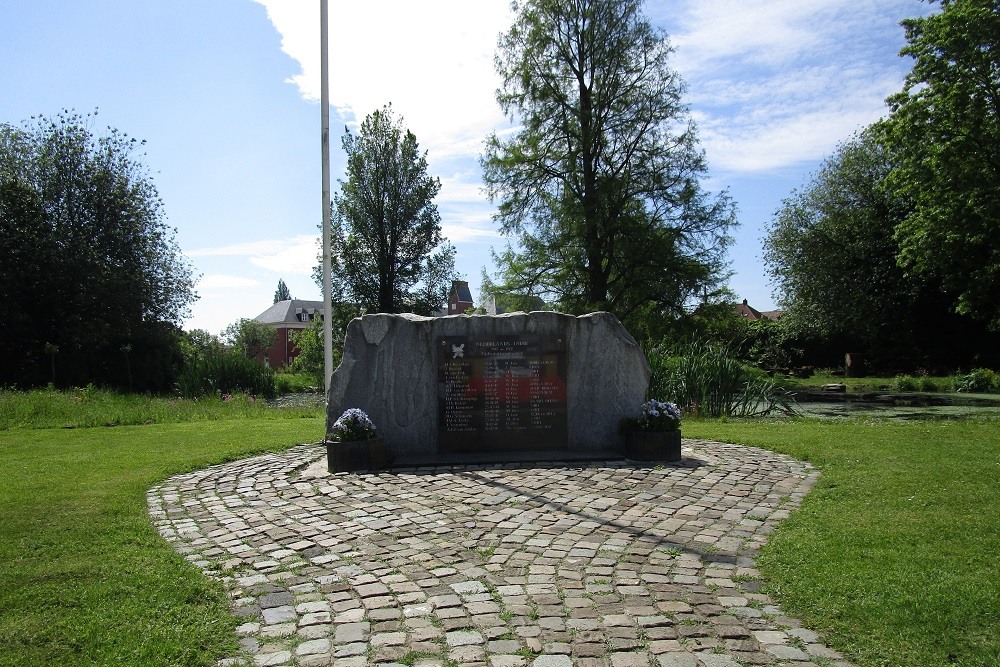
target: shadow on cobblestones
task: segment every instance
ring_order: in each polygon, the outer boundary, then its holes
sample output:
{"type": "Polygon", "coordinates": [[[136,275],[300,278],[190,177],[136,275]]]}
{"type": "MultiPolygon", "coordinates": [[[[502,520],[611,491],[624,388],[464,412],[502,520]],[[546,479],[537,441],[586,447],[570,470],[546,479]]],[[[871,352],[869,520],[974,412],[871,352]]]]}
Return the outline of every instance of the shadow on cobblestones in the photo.
{"type": "Polygon", "coordinates": [[[848,664],[760,592],[754,557],[777,523],[796,507],[817,477],[809,465],[759,449],[717,443],[685,441],[683,464],[649,468],[618,461],[519,466],[456,466],[399,470],[376,474],[327,474],[323,448],[313,444],[174,477],[148,492],[149,511],[161,534],[190,561],[224,582],[232,597],[234,613],[246,620],[239,629],[244,653],[221,664],[292,665],[471,665],[727,667],[750,664],[843,666],[848,664]]]}

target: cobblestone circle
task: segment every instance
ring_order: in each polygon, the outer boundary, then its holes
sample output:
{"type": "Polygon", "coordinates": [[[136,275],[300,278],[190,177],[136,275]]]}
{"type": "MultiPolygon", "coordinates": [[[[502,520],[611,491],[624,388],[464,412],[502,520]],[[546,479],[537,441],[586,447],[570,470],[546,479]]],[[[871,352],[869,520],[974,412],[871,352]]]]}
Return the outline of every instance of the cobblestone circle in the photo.
{"type": "Polygon", "coordinates": [[[760,592],[754,556],[778,522],[797,506],[818,475],[808,464],[756,448],[685,439],[683,462],[654,468],[622,461],[397,469],[376,474],[328,474],[323,446],[308,445],[176,476],[147,492],[150,514],[161,535],[207,575],[221,580],[231,595],[234,613],[246,621],[238,628],[243,651],[218,665],[332,665],[336,667],[487,665],[493,667],[737,667],[741,665],[851,666],[760,592]]]}

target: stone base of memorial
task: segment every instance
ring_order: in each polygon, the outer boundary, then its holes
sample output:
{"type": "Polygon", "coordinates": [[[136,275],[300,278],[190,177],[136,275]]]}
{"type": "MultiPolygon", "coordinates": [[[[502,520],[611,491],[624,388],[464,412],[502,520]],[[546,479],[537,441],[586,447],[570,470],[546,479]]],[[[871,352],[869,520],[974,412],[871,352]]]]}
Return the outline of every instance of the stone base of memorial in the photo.
{"type": "Polygon", "coordinates": [[[327,441],[326,445],[327,451],[328,471],[332,473],[341,472],[354,472],[372,470],[380,470],[386,468],[386,446],[383,437],[361,441],[339,442],[327,441]]]}
{"type": "Polygon", "coordinates": [[[619,429],[622,420],[634,416],[648,389],[649,367],[640,346],[611,313],[594,313],[577,317],[553,312],[535,312],[485,316],[460,315],[430,318],[407,314],[372,314],[353,320],[347,328],[342,361],[332,378],[328,398],[328,430],[348,407],[365,411],[386,441],[386,455],[395,467],[472,463],[574,460],[602,460],[622,457],[626,439],[619,429]]]}
{"type": "Polygon", "coordinates": [[[646,432],[636,431],[628,434],[626,445],[626,457],[633,460],[647,462],[658,461],[675,462],[681,460],[681,431],[646,432]]]}

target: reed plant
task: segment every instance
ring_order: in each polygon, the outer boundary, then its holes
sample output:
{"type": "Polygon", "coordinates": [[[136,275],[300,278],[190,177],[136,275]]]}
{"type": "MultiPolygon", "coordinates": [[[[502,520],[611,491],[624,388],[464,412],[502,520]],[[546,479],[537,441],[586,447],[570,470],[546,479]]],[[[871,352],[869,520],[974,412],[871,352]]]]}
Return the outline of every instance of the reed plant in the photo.
{"type": "Polygon", "coordinates": [[[793,412],[794,399],[781,382],[741,360],[729,346],[694,340],[672,347],[661,344],[651,349],[647,355],[651,370],[649,397],[675,402],[687,412],[708,417],[750,417],[793,412]]]}
{"type": "Polygon", "coordinates": [[[199,351],[186,360],[178,381],[179,394],[187,398],[215,395],[233,394],[241,392],[272,399],[276,394],[275,372],[263,362],[245,356],[241,351],[213,346],[199,351]]]}

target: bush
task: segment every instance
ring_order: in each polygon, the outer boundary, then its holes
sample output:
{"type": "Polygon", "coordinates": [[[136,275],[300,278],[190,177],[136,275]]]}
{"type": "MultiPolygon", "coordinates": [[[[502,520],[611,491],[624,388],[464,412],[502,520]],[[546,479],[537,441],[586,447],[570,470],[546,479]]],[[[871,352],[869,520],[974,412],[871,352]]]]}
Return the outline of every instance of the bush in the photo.
{"type": "Polygon", "coordinates": [[[946,384],[946,380],[942,380],[940,384],[932,378],[925,376],[920,379],[920,391],[927,392],[936,392],[943,391],[946,384]]]}
{"type": "Polygon", "coordinates": [[[277,372],[275,376],[276,389],[278,394],[304,393],[318,390],[314,374],[306,372],[277,372]]]}
{"type": "Polygon", "coordinates": [[[967,374],[958,378],[956,385],[956,391],[961,392],[979,393],[994,392],[1000,391],[1000,376],[991,369],[983,368],[974,369],[967,374]]]}
{"type": "Polygon", "coordinates": [[[896,377],[894,384],[895,391],[904,392],[914,392],[919,390],[919,385],[918,380],[908,375],[901,375],[896,377]]]}
{"type": "Polygon", "coordinates": [[[738,359],[729,347],[702,342],[691,342],[672,350],[662,345],[652,348],[647,356],[652,370],[648,397],[657,397],[675,402],[687,411],[711,417],[738,417],[763,416],[779,411],[789,413],[793,411],[791,396],[780,382],[738,359]]]}
{"type": "Polygon", "coordinates": [[[247,357],[237,350],[226,350],[216,346],[212,346],[189,356],[180,375],[178,386],[181,395],[190,398],[214,394],[221,395],[245,392],[252,395],[272,398],[276,396],[275,374],[265,363],[247,357]]]}

